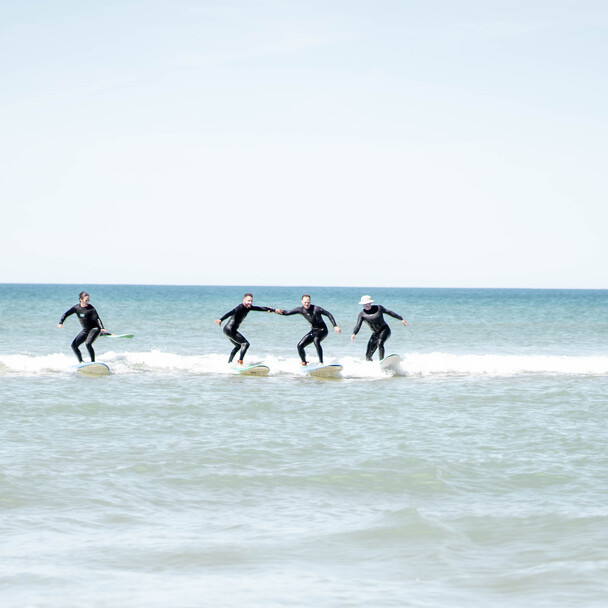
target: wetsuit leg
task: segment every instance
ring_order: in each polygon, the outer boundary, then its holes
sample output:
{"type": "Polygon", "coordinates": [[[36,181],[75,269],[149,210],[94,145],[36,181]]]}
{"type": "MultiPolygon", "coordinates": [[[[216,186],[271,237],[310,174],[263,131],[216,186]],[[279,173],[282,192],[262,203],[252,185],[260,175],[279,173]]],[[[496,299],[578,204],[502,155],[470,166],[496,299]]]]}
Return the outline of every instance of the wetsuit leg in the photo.
{"type": "Polygon", "coordinates": [[[384,344],[389,337],[390,337],[391,333],[390,327],[387,325],[378,332],[378,347],[379,357],[381,361],[385,357],[385,353],[384,344]]]}
{"type": "Polygon", "coordinates": [[[79,362],[82,363],[83,361],[81,353],[78,347],[87,339],[88,330],[83,329],[74,339],[71,345],[71,347],[79,362]]]}
{"type": "Polygon", "coordinates": [[[324,363],[323,362],[323,351],[321,346],[321,342],[327,337],[328,333],[328,329],[321,329],[319,332],[319,330],[314,333],[313,342],[316,349],[320,364],[324,363]]]}
{"type": "Polygon", "coordinates": [[[320,363],[323,363],[323,351],[321,346],[321,342],[328,334],[328,329],[314,329],[305,335],[297,345],[297,349],[302,362],[306,361],[304,349],[312,343],[314,343],[319,360],[320,363]]]}
{"type": "Polygon", "coordinates": [[[240,351],[239,360],[243,360],[246,353],[250,345],[244,336],[237,331],[223,331],[228,338],[234,345],[234,347],[230,354],[228,362],[231,363],[233,360],[236,353],[240,351]]]}
{"type": "Polygon", "coordinates": [[[91,362],[95,362],[95,352],[92,345],[97,338],[100,334],[101,330],[98,328],[92,328],[89,332],[85,342],[85,345],[89,353],[91,362]]]}
{"type": "Polygon", "coordinates": [[[366,354],[366,361],[372,361],[373,354],[374,354],[378,346],[378,332],[373,332],[370,337],[367,347],[366,354]]]}
{"type": "Polygon", "coordinates": [[[306,361],[305,352],[305,348],[310,345],[313,341],[313,336],[312,332],[309,332],[301,339],[297,346],[297,350],[301,360],[304,364],[306,361]]]}

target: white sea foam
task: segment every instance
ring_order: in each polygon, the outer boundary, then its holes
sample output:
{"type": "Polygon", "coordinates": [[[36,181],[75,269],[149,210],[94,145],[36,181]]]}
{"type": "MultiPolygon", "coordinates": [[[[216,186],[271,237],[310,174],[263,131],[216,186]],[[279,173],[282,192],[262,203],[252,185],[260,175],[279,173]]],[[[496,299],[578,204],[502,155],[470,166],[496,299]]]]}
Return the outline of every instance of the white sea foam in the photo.
{"type": "Polygon", "coordinates": [[[0,355],[0,375],[35,375],[66,372],[72,370],[75,362],[74,358],[61,353],[55,353],[42,356],[33,356],[22,354],[0,355]]]}
{"type": "MultiPolygon", "coordinates": [[[[575,356],[468,354],[434,353],[405,353],[395,375],[413,377],[477,376],[514,376],[532,374],[565,375],[608,375],[608,356],[575,356]]],[[[115,374],[172,374],[195,375],[224,374],[231,373],[231,367],[227,362],[225,354],[188,355],[152,350],[143,352],[107,352],[97,359],[107,363],[115,374]]],[[[60,374],[73,372],[75,359],[67,354],[55,353],[42,356],[20,354],[0,355],[0,376],[28,376],[60,374]]],[[[347,356],[340,358],[327,358],[325,363],[340,363],[343,367],[342,377],[355,379],[380,379],[388,377],[380,368],[377,361],[369,362],[360,358],[347,356]]],[[[249,358],[245,363],[268,365],[273,376],[299,376],[303,372],[298,359],[265,355],[249,358]]]]}
{"type": "Polygon", "coordinates": [[[608,375],[608,356],[558,356],[538,355],[454,354],[438,352],[432,353],[413,353],[405,354],[400,367],[409,375],[429,376],[440,375],[475,375],[508,376],[535,374],[566,375],[608,375]]]}

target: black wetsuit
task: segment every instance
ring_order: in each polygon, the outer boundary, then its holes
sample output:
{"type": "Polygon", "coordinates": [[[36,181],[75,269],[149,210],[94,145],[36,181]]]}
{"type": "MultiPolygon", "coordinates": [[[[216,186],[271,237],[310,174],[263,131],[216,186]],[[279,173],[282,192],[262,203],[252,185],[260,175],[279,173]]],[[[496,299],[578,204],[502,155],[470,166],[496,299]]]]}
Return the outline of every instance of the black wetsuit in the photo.
{"type": "Polygon", "coordinates": [[[64,323],[65,319],[73,314],[77,314],[79,320],[82,327],[81,331],[72,342],[71,346],[80,363],[83,361],[79,347],[84,341],[92,362],[95,362],[95,353],[92,345],[104,328],[103,324],[94,306],[90,304],[85,307],[77,304],[64,313],[60,321],[61,326],[64,323]]]}
{"type": "Polygon", "coordinates": [[[267,307],[252,306],[248,308],[241,303],[233,309],[222,316],[220,320],[222,322],[229,317],[231,318],[223,329],[224,333],[234,345],[234,349],[231,352],[228,362],[232,362],[236,354],[240,349],[239,361],[242,361],[250,345],[244,336],[237,331],[241,323],[250,311],[257,311],[274,312],[275,308],[267,307]]]}
{"type": "Polygon", "coordinates": [[[338,326],[332,314],[319,306],[311,304],[308,310],[303,306],[297,307],[289,311],[285,311],[280,314],[287,316],[297,314],[302,315],[312,326],[310,330],[300,341],[297,346],[297,349],[302,362],[306,362],[305,353],[305,348],[313,342],[316,349],[320,363],[323,363],[323,351],[321,345],[322,340],[328,335],[328,329],[322,317],[323,314],[328,317],[334,327],[338,326]]]}
{"type": "Polygon", "coordinates": [[[373,304],[369,310],[363,309],[359,314],[353,333],[355,336],[359,331],[364,320],[370,327],[372,333],[367,346],[366,356],[366,360],[371,361],[374,353],[378,349],[380,359],[383,359],[385,354],[384,344],[391,334],[390,328],[383,318],[383,313],[400,320],[404,320],[402,316],[379,305],[373,304]]]}

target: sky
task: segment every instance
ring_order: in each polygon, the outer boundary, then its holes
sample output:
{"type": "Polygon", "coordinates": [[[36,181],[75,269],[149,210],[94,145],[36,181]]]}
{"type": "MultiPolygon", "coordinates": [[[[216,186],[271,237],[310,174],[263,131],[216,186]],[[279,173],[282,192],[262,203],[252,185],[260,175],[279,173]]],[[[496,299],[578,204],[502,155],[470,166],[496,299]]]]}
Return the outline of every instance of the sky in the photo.
{"type": "Polygon", "coordinates": [[[608,288],[608,61],[608,4],[603,0],[110,0],[96,3],[79,0],[0,0],[0,199],[0,283],[150,284],[441,287],[608,288]]]}

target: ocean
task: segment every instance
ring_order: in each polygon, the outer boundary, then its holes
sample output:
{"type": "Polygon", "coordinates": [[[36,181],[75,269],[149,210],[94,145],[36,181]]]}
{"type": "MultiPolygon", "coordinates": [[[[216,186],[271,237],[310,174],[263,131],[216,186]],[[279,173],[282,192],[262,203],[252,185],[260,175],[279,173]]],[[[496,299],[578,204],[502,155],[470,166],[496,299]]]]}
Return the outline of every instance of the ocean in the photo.
{"type": "MultiPolygon", "coordinates": [[[[0,285],[0,395],[3,419],[0,429],[0,604],[5,608],[140,607],[427,607],[604,606],[608,592],[608,291],[206,286],[16,285],[0,285]],[[232,347],[214,321],[240,302],[245,291],[253,291],[255,305],[294,308],[304,292],[334,315],[343,333],[330,332],[324,343],[325,362],[344,365],[340,380],[321,380],[303,376],[295,346],[309,326],[302,317],[251,312],[240,329],[251,343],[245,362],[269,365],[269,377],[239,377],[231,373],[226,359],[232,347]],[[98,338],[95,345],[98,360],[108,363],[113,374],[99,378],[78,376],[70,344],[80,327],[74,316],[57,329],[61,315],[77,302],[80,290],[87,290],[108,331],[135,334],[133,339],[98,338]],[[392,332],[386,351],[403,357],[397,376],[389,376],[364,358],[369,329],[364,325],[353,343],[350,338],[364,293],[407,319],[408,327],[387,316],[392,332]]],[[[316,363],[315,348],[308,347],[308,360],[316,363]]]]}

